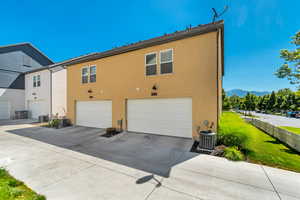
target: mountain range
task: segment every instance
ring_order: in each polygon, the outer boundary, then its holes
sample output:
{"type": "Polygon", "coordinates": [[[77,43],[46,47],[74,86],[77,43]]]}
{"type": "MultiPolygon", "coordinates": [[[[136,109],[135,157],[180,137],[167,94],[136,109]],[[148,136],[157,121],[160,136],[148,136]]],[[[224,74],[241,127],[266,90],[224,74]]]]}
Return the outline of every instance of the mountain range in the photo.
{"type": "Polygon", "coordinates": [[[270,92],[266,91],[250,91],[239,89],[231,89],[233,90],[226,91],[226,95],[229,96],[231,96],[236,95],[240,97],[244,97],[248,92],[257,96],[262,96],[268,94],[270,94],[270,92]]]}

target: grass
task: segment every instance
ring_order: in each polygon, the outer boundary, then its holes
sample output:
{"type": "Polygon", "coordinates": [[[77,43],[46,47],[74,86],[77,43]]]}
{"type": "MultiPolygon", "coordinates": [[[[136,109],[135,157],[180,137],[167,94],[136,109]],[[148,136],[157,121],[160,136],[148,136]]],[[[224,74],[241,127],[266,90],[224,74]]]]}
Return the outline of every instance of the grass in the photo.
{"type": "Polygon", "coordinates": [[[280,128],[284,129],[297,134],[300,134],[300,128],[285,126],[281,126],[280,128]]]}
{"type": "Polygon", "coordinates": [[[47,199],[43,196],[36,193],[29,188],[22,182],[17,180],[10,175],[5,169],[1,168],[0,169],[0,200],[43,200],[47,199]]]}
{"type": "Polygon", "coordinates": [[[244,152],[248,161],[252,162],[290,170],[300,172],[300,155],[295,151],[286,146],[279,141],[263,132],[250,124],[246,123],[237,113],[229,112],[223,112],[220,123],[219,132],[225,134],[231,134],[233,133],[243,135],[247,134],[248,139],[245,145],[246,150],[244,152]]]}

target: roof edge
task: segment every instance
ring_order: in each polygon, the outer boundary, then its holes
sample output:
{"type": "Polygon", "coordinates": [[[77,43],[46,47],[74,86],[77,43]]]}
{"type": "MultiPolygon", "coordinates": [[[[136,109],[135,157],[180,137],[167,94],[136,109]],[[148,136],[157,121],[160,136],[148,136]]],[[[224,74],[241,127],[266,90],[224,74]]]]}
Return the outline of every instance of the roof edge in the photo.
{"type": "Polygon", "coordinates": [[[21,43],[12,44],[1,46],[0,47],[0,48],[4,48],[11,47],[20,46],[27,45],[34,49],[36,51],[49,61],[53,64],[55,63],[45,54],[32,44],[33,43],[27,42],[23,42],[21,43]]]}
{"type": "Polygon", "coordinates": [[[224,20],[221,20],[216,22],[202,25],[199,25],[195,27],[189,28],[185,30],[179,31],[172,33],[142,41],[128,45],[123,46],[111,49],[103,52],[95,53],[89,54],[91,55],[82,56],[66,60],[56,64],[51,65],[54,66],[63,65],[67,66],[84,62],[91,61],[120,54],[145,48],[166,43],[195,36],[216,31],[224,28],[224,20]]]}

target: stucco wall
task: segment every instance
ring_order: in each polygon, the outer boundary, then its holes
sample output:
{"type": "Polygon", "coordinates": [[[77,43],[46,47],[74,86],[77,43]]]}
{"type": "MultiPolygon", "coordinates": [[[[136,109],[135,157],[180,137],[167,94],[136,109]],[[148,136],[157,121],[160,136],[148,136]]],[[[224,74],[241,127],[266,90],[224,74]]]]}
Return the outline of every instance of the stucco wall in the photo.
{"type": "Polygon", "coordinates": [[[217,124],[218,108],[218,92],[217,84],[218,80],[217,71],[217,32],[209,33],[160,45],[134,51],[80,64],[72,65],[67,68],[67,104],[68,116],[74,124],[75,118],[75,106],[76,100],[93,100],[109,99],[113,101],[113,126],[117,126],[117,120],[122,119],[126,119],[126,99],[151,98],[168,98],[191,97],[193,101],[193,133],[196,137],[196,127],[205,120],[210,120],[217,124]],[[173,48],[173,73],[163,75],[145,76],[145,54],[158,51],[173,48]],[[97,64],[97,79],[96,83],[81,84],[81,67],[93,64],[97,64]],[[157,96],[151,96],[152,87],[155,83],[158,87],[157,96]],[[93,90],[92,94],[87,93],[89,89],[93,90]],[[92,99],[88,97],[92,95],[92,99]]]}
{"type": "Polygon", "coordinates": [[[43,102],[42,110],[41,108],[40,112],[40,115],[49,115],[50,113],[50,71],[48,70],[44,70],[33,73],[27,74],[25,76],[25,106],[28,111],[29,109],[29,101],[34,102],[38,102],[36,101],[43,102]],[[36,75],[40,75],[41,79],[41,86],[39,87],[33,87],[33,76],[35,76],[36,75]]]}
{"type": "MultiPolygon", "coordinates": [[[[219,30],[218,35],[218,62],[217,60],[218,66],[218,105],[219,110],[218,115],[221,116],[222,110],[222,91],[223,85],[222,87],[223,79],[223,65],[224,65],[222,57],[223,52],[224,48],[222,44],[222,34],[224,33],[220,32],[223,30],[219,30]]],[[[221,118],[217,119],[220,120],[220,119],[221,118]]]]}
{"type": "Polygon", "coordinates": [[[0,88],[0,101],[8,101],[10,104],[10,115],[11,119],[13,119],[15,114],[15,111],[20,110],[24,110],[25,108],[25,102],[24,104],[25,96],[25,91],[21,89],[12,89],[0,88]]]}
{"type": "Polygon", "coordinates": [[[66,108],[67,110],[66,101],[66,92],[67,73],[66,69],[61,69],[63,70],[56,71],[52,73],[52,115],[58,115],[59,117],[66,116],[66,108]]]}

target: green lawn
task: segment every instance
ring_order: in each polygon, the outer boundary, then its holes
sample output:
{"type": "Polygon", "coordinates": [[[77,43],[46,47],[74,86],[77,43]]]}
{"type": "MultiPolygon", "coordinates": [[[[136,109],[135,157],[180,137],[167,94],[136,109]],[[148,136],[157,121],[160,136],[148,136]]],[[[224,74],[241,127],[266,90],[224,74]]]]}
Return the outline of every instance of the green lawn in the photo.
{"type": "Polygon", "coordinates": [[[5,169],[1,168],[0,169],[0,200],[43,200],[47,199],[43,196],[39,195],[33,191],[21,182],[12,177],[5,169]]]}
{"type": "Polygon", "coordinates": [[[267,165],[280,168],[287,169],[295,171],[300,172],[300,155],[296,152],[288,147],[284,145],[279,141],[272,137],[266,134],[250,124],[246,123],[238,114],[231,112],[223,112],[221,119],[219,130],[220,133],[228,134],[232,133],[243,134],[247,134],[249,138],[248,142],[246,144],[247,151],[246,156],[248,161],[267,165]]]}
{"type": "Polygon", "coordinates": [[[283,126],[279,127],[283,129],[284,129],[297,134],[300,134],[300,128],[293,127],[283,126]]]}

